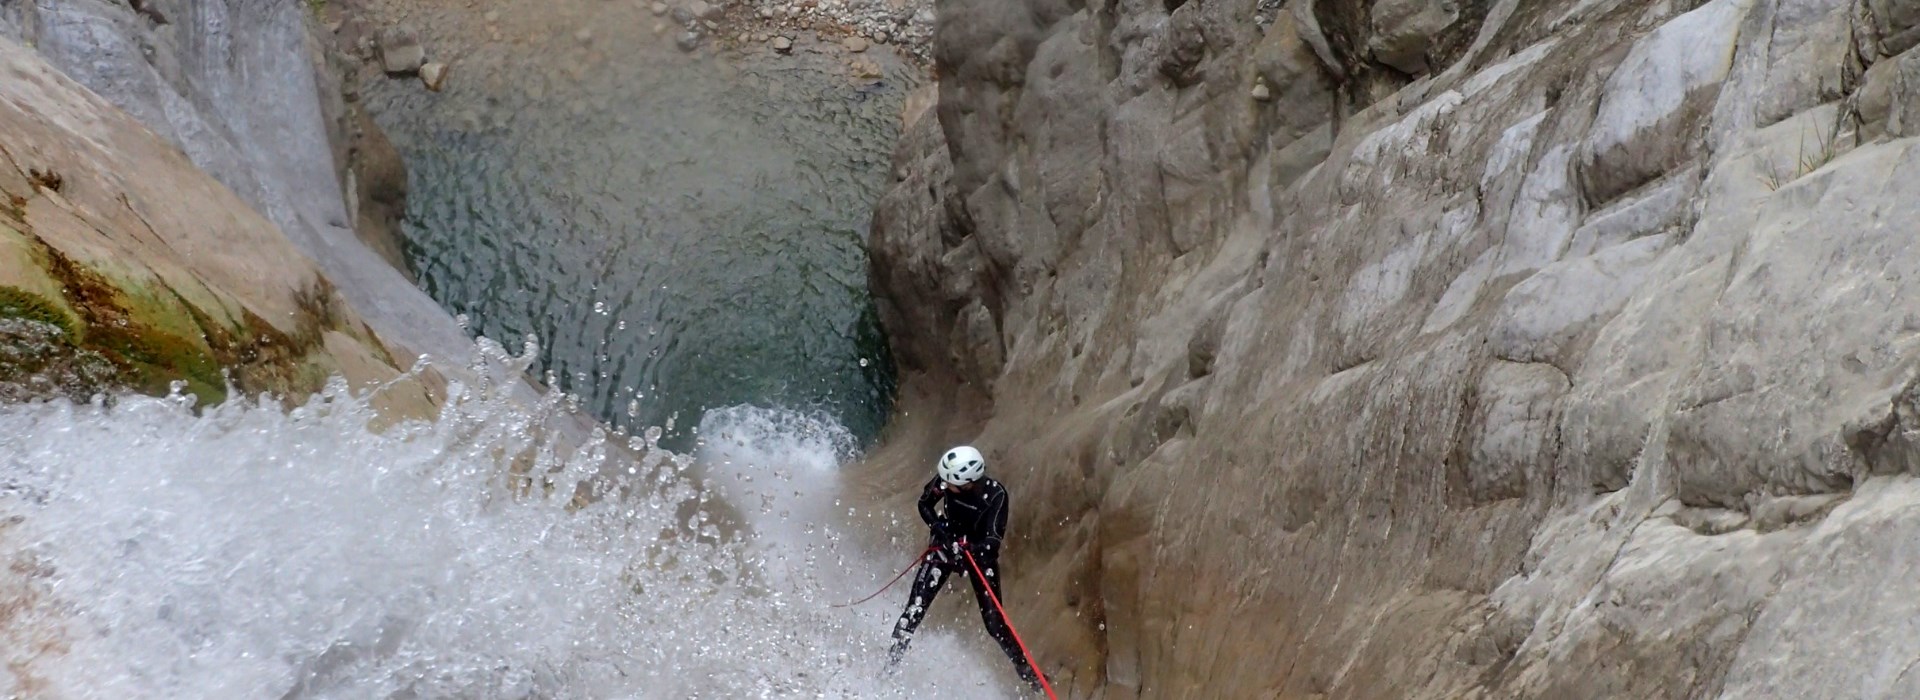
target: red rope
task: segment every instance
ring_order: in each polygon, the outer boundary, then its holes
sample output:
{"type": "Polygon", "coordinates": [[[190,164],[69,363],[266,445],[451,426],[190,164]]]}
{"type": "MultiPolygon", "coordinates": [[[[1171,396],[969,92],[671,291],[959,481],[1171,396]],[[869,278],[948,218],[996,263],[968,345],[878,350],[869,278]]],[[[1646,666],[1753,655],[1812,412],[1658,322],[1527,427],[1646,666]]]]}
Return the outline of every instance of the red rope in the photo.
{"type": "Polygon", "coordinates": [[[857,601],[843,604],[831,605],[832,608],[844,608],[858,605],[878,597],[921,563],[922,559],[935,550],[938,545],[931,545],[919,555],[904,569],[890,581],[872,594],[857,601]]]}
{"type": "Polygon", "coordinates": [[[1026,662],[1036,675],[1050,700],[1058,700],[1045,675],[1037,666],[1030,652],[1018,634],[995,593],[990,579],[986,577],[975,561],[969,549],[963,546],[961,550],[965,555],[976,576],[978,576],[983,589],[988,593],[990,599],[1025,657],[1026,662]]]}

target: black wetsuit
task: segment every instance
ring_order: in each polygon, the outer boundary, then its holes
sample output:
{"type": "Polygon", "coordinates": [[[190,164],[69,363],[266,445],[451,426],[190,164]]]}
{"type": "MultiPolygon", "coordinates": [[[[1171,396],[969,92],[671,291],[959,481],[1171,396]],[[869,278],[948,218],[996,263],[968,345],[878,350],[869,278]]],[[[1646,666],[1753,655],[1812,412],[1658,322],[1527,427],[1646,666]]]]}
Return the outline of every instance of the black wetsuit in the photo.
{"type": "Polygon", "coordinates": [[[1006,531],[1008,515],[1008,495],[1005,487],[991,478],[983,478],[967,491],[945,489],[937,476],[925,486],[917,507],[923,520],[933,529],[931,544],[937,548],[925,555],[914,580],[910,597],[893,633],[895,641],[890,652],[890,662],[897,662],[908,646],[913,635],[948,576],[956,572],[966,576],[972,586],[988,634],[999,644],[1022,678],[1032,683],[1034,676],[1008,626],[988,596],[982,581],[970,574],[972,569],[965,555],[957,547],[963,540],[996,597],[1000,594],[998,557],[1006,531]],[[945,500],[943,511],[935,509],[945,500]]]}

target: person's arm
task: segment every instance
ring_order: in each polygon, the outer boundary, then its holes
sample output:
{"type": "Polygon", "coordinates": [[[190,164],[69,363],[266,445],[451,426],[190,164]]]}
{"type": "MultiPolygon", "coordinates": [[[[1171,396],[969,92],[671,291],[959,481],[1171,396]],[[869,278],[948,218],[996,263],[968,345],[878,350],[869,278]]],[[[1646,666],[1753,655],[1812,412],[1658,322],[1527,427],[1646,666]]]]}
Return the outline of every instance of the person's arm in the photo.
{"type": "Polygon", "coordinates": [[[944,495],[940,487],[941,481],[937,476],[926,485],[918,501],[918,510],[921,517],[927,525],[936,527],[942,525],[944,521],[934,508],[944,495]]]}

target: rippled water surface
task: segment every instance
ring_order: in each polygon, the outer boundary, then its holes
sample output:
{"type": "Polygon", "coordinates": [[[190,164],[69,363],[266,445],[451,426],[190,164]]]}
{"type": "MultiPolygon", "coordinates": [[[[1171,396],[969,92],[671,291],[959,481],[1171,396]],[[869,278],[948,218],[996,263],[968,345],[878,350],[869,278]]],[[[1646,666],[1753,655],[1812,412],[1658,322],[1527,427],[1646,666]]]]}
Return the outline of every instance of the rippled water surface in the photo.
{"type": "MultiPolygon", "coordinates": [[[[552,373],[559,387],[580,394],[596,414],[619,425],[661,425],[672,417],[683,430],[711,407],[752,404],[825,412],[864,440],[876,433],[885,416],[892,376],[867,292],[864,244],[871,206],[885,183],[901,105],[914,77],[895,64],[885,79],[853,80],[835,49],[784,56],[756,52],[726,60],[682,54],[650,33],[625,36],[617,26],[594,28],[591,42],[566,34],[537,45],[483,48],[458,63],[447,93],[428,93],[415,81],[377,80],[366,99],[409,161],[411,189],[406,235],[411,262],[424,288],[481,334],[509,341],[534,333],[545,349],[534,371],[552,373]]],[[[652,23],[643,14],[617,22],[652,23]]]]}

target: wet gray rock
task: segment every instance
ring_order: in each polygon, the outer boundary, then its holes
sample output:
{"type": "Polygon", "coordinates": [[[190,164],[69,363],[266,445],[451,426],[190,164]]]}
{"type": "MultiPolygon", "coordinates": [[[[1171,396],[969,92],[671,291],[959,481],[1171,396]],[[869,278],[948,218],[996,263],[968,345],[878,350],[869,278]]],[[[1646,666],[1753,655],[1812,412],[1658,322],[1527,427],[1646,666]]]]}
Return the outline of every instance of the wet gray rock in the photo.
{"type": "Polygon", "coordinates": [[[678,48],[685,52],[691,52],[696,50],[701,46],[704,41],[704,35],[700,32],[688,30],[682,33],[677,36],[675,41],[678,48]]]}
{"type": "Polygon", "coordinates": [[[1428,69],[1427,52],[1437,36],[1455,24],[1459,19],[1457,0],[1381,0],[1373,4],[1370,12],[1372,33],[1368,46],[1374,60],[1409,74],[1425,73],[1428,69]]]}
{"type": "Polygon", "coordinates": [[[1855,102],[1862,122],[1861,134],[1869,138],[1879,136],[1902,137],[1920,135],[1920,49],[1909,49],[1906,53],[1878,62],[1866,72],[1855,102]]]}
{"type": "Polygon", "coordinates": [[[383,69],[390,75],[414,75],[426,61],[426,52],[419,40],[416,32],[403,27],[396,27],[381,33],[379,41],[379,48],[383,69]]]}
{"type": "Polygon", "coordinates": [[[1873,19],[1872,29],[1880,38],[1881,50],[1889,54],[1900,54],[1920,45],[1920,5],[1905,0],[1869,0],[1866,4],[1873,19]]]}
{"type": "Polygon", "coordinates": [[[679,19],[684,23],[696,20],[712,20],[719,17],[721,10],[719,6],[709,3],[704,0],[692,0],[676,9],[675,16],[677,20],[684,15],[685,19],[679,19]]]}

